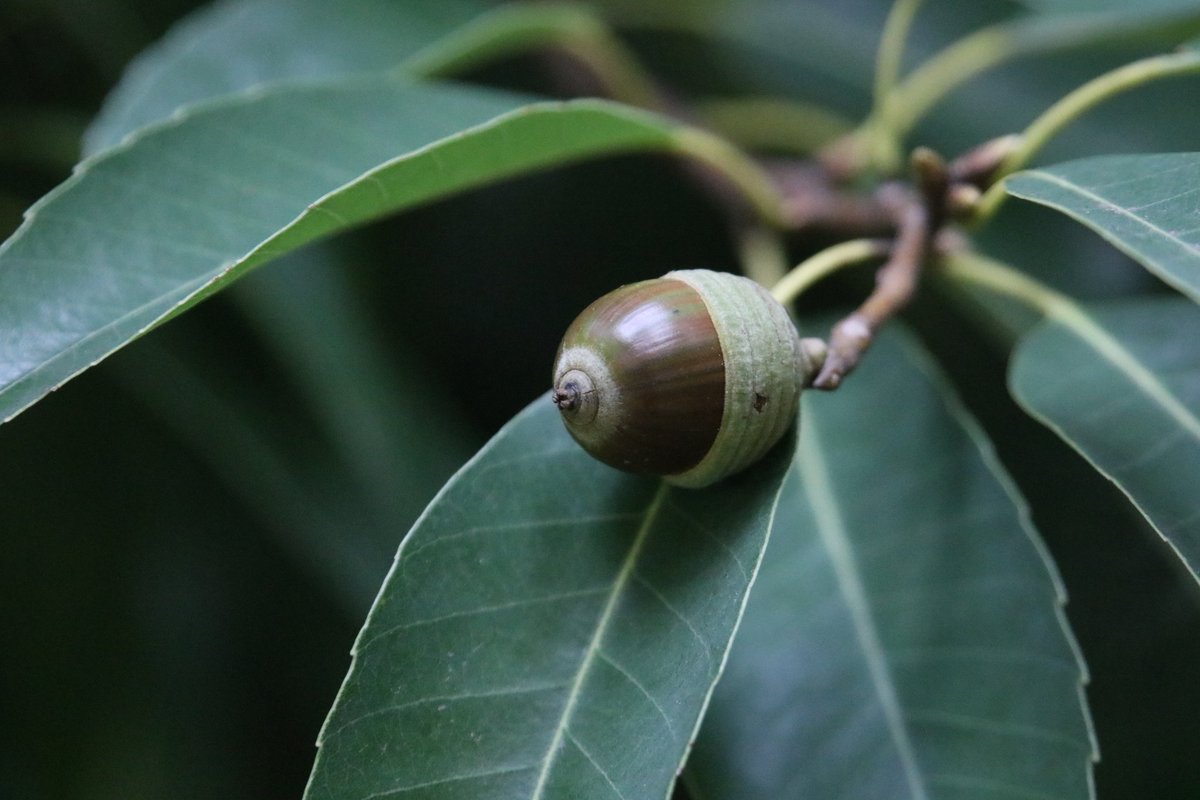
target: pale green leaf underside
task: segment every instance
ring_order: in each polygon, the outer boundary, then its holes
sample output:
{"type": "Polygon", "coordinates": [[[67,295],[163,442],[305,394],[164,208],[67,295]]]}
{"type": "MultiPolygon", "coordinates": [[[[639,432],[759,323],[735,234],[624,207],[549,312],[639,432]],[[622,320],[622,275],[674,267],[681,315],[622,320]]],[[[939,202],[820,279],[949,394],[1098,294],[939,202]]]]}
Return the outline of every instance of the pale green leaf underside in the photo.
{"type": "Polygon", "coordinates": [[[1101,156],[1018,173],[1005,181],[1005,189],[1013,195],[1057,209],[1088,226],[1171,285],[1200,302],[1200,153],[1174,153],[1170,154],[1101,156]]]}
{"type": "Polygon", "coordinates": [[[378,0],[228,0],[204,7],[183,21],[131,63],[85,136],[85,152],[91,155],[114,145],[131,132],[166,117],[181,106],[267,83],[290,79],[322,79],[353,72],[363,72],[391,68],[487,8],[476,0],[407,0],[403,3],[378,0]]]}
{"type": "Polygon", "coordinates": [[[1055,430],[1122,489],[1200,580],[1200,358],[1196,345],[1200,340],[1200,308],[1181,298],[1148,298],[1090,310],[1082,323],[1068,324],[1051,317],[1019,344],[1009,377],[1013,393],[1025,408],[1055,430]]]}
{"type": "Polygon", "coordinates": [[[359,800],[371,797],[474,798],[666,798],[721,668],[762,553],[791,450],[780,446],[751,471],[703,492],[671,488],[656,480],[621,474],[592,460],[569,438],[548,398],[540,398],[497,435],[446,487],[411,531],[356,643],[353,664],[320,738],[319,753],[306,798],[359,800]]]}
{"type": "Polygon", "coordinates": [[[768,206],[771,189],[753,167],[715,139],[603,100],[532,104],[504,94],[449,85],[415,85],[397,76],[376,76],[314,86],[279,88],[262,95],[242,95],[177,118],[90,162],[32,209],[24,225],[0,250],[0,419],[7,419],[157,323],[252,268],[315,239],[390,213],[519,174],[600,155],[637,151],[691,152],[719,169],[732,164],[741,174],[732,176],[768,206]]]}
{"type": "Polygon", "coordinates": [[[1020,501],[978,427],[964,412],[915,343],[893,330],[882,337],[851,379],[835,395],[806,394],[796,466],[785,485],[770,545],[726,671],[719,685],[688,770],[705,800],[780,800],[834,797],[887,800],[902,798],[1089,798],[1093,740],[1082,696],[1083,668],[1061,613],[1062,589],[1020,501]]]}

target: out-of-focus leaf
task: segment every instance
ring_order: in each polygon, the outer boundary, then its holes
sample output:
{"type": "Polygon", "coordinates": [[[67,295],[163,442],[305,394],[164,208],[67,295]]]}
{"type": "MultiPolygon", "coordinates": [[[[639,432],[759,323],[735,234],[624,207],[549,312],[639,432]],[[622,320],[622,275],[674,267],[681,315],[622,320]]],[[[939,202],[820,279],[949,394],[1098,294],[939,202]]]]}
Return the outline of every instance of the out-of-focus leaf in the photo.
{"type": "Polygon", "coordinates": [[[751,470],[704,491],[673,489],[659,481],[619,474],[586,456],[566,434],[552,405],[543,397],[515,418],[443,490],[408,537],[355,645],[353,664],[319,740],[320,749],[306,796],[310,800],[404,795],[446,798],[666,798],[720,671],[762,554],[778,494],[791,457],[791,445],[778,447],[751,470]]]}
{"type": "Polygon", "coordinates": [[[178,313],[252,268],[318,238],[398,210],[512,176],[600,155],[638,151],[692,154],[748,192],[766,215],[778,208],[774,189],[758,168],[717,139],[602,100],[525,105],[520,98],[479,89],[445,85],[414,85],[397,76],[378,76],[311,87],[285,88],[198,109],[88,163],[31,209],[24,225],[0,249],[0,418],[7,420],[49,391],[171,315],[178,313]]]}
{"type": "Polygon", "coordinates": [[[85,136],[85,154],[93,154],[117,144],[124,136],[148,124],[165,118],[182,105],[247,89],[255,85],[288,79],[321,79],[356,72],[390,68],[487,8],[476,0],[418,0],[400,3],[383,0],[343,0],[333,3],[316,0],[226,0],[198,10],[134,60],[85,136]]]}
{"type": "Polygon", "coordinates": [[[544,48],[555,48],[572,55],[602,88],[600,92],[604,97],[647,108],[660,109],[666,104],[654,82],[598,16],[582,4],[563,2],[537,2],[526,0],[504,5],[449,34],[406,61],[402,67],[406,72],[427,77],[444,77],[464,72],[502,58],[544,48]]]}
{"type": "MultiPolygon", "coordinates": [[[[1124,11],[1131,7],[1127,0],[1016,0],[1034,11],[1057,13],[1084,13],[1109,10],[1124,11]]],[[[1151,11],[1156,10],[1195,10],[1195,0],[1142,0],[1137,6],[1139,10],[1151,11]]]]}
{"type": "Polygon", "coordinates": [[[365,311],[367,303],[349,277],[355,263],[345,249],[328,246],[302,249],[277,268],[261,271],[239,285],[232,295],[297,388],[315,423],[338,456],[331,460],[350,477],[368,501],[368,512],[375,522],[374,536],[363,536],[387,557],[443,483],[467,460],[477,445],[463,423],[461,410],[401,342],[383,342],[382,333],[365,311]]]}
{"type": "MultiPolygon", "coordinates": [[[[341,464],[329,458],[314,436],[280,436],[277,410],[224,377],[217,355],[203,351],[203,344],[164,346],[155,337],[135,344],[128,359],[114,359],[111,372],[136,400],[138,410],[166,426],[178,444],[185,444],[188,457],[202,461],[257,520],[281,553],[310,576],[350,619],[367,608],[385,570],[386,549],[379,540],[377,522],[358,488],[349,481],[341,464]]],[[[290,398],[279,396],[277,402],[290,402],[290,398]]]]}
{"type": "MultiPolygon", "coordinates": [[[[244,382],[254,371],[227,363],[228,353],[213,344],[214,332],[201,327],[170,328],[130,349],[131,358],[111,361],[112,373],[201,460],[256,514],[284,552],[309,571],[354,619],[371,604],[395,546],[445,480],[469,457],[477,442],[434,379],[423,371],[401,342],[390,342],[387,353],[349,277],[358,264],[349,248],[322,245],[301,249],[237,285],[232,294],[289,380],[244,382]]],[[[246,342],[242,348],[252,359],[255,342],[246,342]]]]}
{"type": "Polygon", "coordinates": [[[883,337],[837,395],[805,395],[796,465],[784,488],[772,539],[735,645],[688,769],[700,797],[747,800],[828,797],[879,798],[974,797],[1089,798],[1093,745],[1089,718],[1081,699],[1085,673],[1062,615],[1063,590],[1023,505],[985,438],[915,343],[892,331],[883,337]]]}
{"type": "Polygon", "coordinates": [[[1005,188],[1010,194],[1057,209],[1089,227],[1170,284],[1200,302],[1200,153],[1174,153],[1170,154],[1101,156],[1021,172],[1005,180],[1005,188]]]}
{"type": "Polygon", "coordinates": [[[1200,308],[1181,298],[1153,298],[1091,309],[1077,319],[1050,317],[1020,344],[1011,368],[1010,383],[1015,396],[1027,410],[1058,433],[1125,492],[1199,580],[1200,576],[1200,357],[1200,308]]]}
{"type": "Polygon", "coordinates": [[[7,108],[0,112],[0,164],[5,162],[36,166],[60,171],[64,174],[78,161],[80,136],[85,127],[86,117],[72,112],[49,108],[23,111],[7,108]]]}

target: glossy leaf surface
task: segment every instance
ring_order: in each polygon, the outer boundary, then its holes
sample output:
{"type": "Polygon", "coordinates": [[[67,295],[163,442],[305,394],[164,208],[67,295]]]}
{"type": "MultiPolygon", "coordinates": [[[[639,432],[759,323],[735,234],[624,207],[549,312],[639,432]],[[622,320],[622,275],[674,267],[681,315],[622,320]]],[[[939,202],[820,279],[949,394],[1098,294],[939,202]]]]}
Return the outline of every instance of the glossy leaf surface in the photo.
{"type": "Polygon", "coordinates": [[[616,472],[587,456],[567,435],[551,402],[541,397],[497,435],[443,490],[410,533],[355,645],[353,665],[318,742],[320,749],[306,797],[315,800],[406,795],[445,798],[666,798],[721,668],[761,557],[779,490],[791,457],[790,446],[778,447],[753,469],[703,492],[670,488],[659,481],[616,472]]]}
{"type": "Polygon", "coordinates": [[[716,167],[735,165],[743,185],[768,206],[773,192],[756,169],[717,142],[649,115],[598,100],[523,106],[520,98],[484,90],[442,85],[414,85],[400,77],[381,76],[312,87],[282,89],[257,97],[240,97],[175,120],[89,162],[30,210],[24,226],[0,248],[0,419],[6,419],[154,325],[258,265],[313,240],[411,206],[519,174],[600,155],[636,151],[693,152],[716,167]]]}
{"type": "Polygon", "coordinates": [[[1061,612],[1062,589],[1026,513],[987,442],[912,341],[894,331],[883,337],[838,393],[805,395],[801,439],[794,469],[784,488],[771,542],[725,674],[717,691],[688,770],[701,798],[746,800],[827,797],[879,798],[1024,797],[1089,798],[1092,739],[1081,690],[1084,672],[1061,612]]]}
{"type": "Polygon", "coordinates": [[[1200,302],[1200,153],[1173,153],[1169,154],[1102,156],[1019,173],[1006,180],[1006,190],[1016,196],[1054,208],[1085,224],[1179,290],[1200,302]]]}
{"type": "Polygon", "coordinates": [[[1009,379],[1014,394],[1026,409],[1053,429],[1119,486],[1177,553],[1194,575],[1200,579],[1200,362],[1195,345],[1200,341],[1200,309],[1182,298],[1148,298],[1090,310],[1087,316],[1069,323],[1050,317],[1019,345],[1009,379]]]}
{"type": "Polygon", "coordinates": [[[234,0],[206,6],[173,28],[167,36],[139,56],[127,69],[85,137],[85,153],[93,154],[116,144],[125,136],[147,124],[166,118],[180,106],[280,80],[311,80],[392,67],[479,13],[485,6],[472,0],[421,0],[399,3],[382,0],[350,0],[331,3],[314,0],[234,0]]]}

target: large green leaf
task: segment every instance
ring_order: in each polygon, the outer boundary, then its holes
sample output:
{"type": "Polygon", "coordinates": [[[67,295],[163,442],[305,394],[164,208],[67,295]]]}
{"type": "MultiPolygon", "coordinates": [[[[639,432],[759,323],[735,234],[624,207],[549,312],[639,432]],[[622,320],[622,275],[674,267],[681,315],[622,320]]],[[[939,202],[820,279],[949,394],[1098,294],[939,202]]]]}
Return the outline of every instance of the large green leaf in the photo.
{"type": "Polygon", "coordinates": [[[478,14],[485,6],[476,0],[408,0],[402,4],[385,0],[346,0],[334,3],[317,0],[224,0],[201,9],[171,30],[169,34],[133,61],[85,136],[85,152],[91,154],[112,146],[134,130],[164,118],[183,105],[279,80],[327,78],[353,72],[390,68],[478,14]]]}
{"type": "Polygon", "coordinates": [[[764,214],[774,209],[775,193],[758,169],[718,140],[602,100],[522,105],[519,98],[462,86],[413,85],[399,76],[379,76],[237,97],[183,116],[89,162],[30,210],[24,226],[0,248],[0,419],[8,419],[46,393],[159,322],[262,263],[313,240],[389,213],[518,174],[599,155],[635,151],[692,153],[755,195],[764,214]]]}
{"type": "Polygon", "coordinates": [[[410,533],[355,645],[353,664],[318,742],[320,747],[306,796],[313,799],[397,796],[452,798],[666,798],[723,664],[761,556],[792,448],[782,445],[752,470],[705,491],[674,489],[656,480],[626,476],[593,461],[570,440],[549,400],[541,398],[514,419],[443,490],[410,533]]]}
{"type": "Polygon", "coordinates": [[[688,769],[692,780],[707,800],[851,797],[857,800],[941,797],[1089,798],[1093,743],[1081,692],[1085,673],[1062,615],[1063,589],[1018,497],[981,431],[958,403],[916,344],[892,330],[881,338],[857,372],[835,395],[806,395],[796,466],[784,488],[772,538],[740,632],[688,769]]]}
{"type": "Polygon", "coordinates": [[[1050,317],[1019,345],[1009,379],[1016,398],[1030,411],[1077,449],[1124,491],[1200,580],[1200,349],[1200,308],[1181,298],[1148,298],[1089,310],[1087,316],[1050,317]]]}
{"type": "Polygon", "coordinates": [[[1200,153],[1102,156],[1019,173],[1007,179],[1004,186],[1010,194],[1055,208],[1090,227],[1167,282],[1200,302],[1200,196],[1200,153]]]}

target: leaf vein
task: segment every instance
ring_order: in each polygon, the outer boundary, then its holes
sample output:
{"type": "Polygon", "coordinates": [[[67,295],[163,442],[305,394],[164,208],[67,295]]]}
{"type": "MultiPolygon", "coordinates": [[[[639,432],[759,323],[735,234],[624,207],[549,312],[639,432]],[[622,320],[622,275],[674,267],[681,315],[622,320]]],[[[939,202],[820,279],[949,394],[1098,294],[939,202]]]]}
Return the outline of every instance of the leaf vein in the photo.
{"type": "Polygon", "coordinates": [[[750,574],[738,555],[726,541],[692,515],[684,511],[674,504],[668,503],[667,507],[670,511],[683,519],[716,543],[729,556],[744,578],[749,579],[750,574]]]}
{"type": "Polygon", "coordinates": [[[445,621],[535,605],[601,594],[607,590],[608,586],[603,586],[551,594],[543,597],[529,598],[501,603],[453,612],[430,618],[401,623],[382,631],[354,650],[354,654],[361,654],[376,642],[385,637],[409,629],[440,623],[445,621]]]}
{"type": "Polygon", "coordinates": [[[585,758],[589,763],[604,779],[606,783],[616,794],[620,800],[626,800],[623,794],[607,773],[590,753],[569,730],[566,733],[566,738],[585,758]]]}
{"type": "Polygon", "coordinates": [[[701,646],[708,658],[710,665],[712,661],[711,648],[707,641],[689,619],[672,605],[661,592],[660,592],[640,574],[634,574],[635,580],[652,594],[655,598],[687,627],[701,646]]]}
{"type": "Polygon", "coordinates": [[[935,709],[909,709],[908,718],[915,722],[977,731],[1007,737],[1027,737],[1051,743],[1061,744],[1089,751],[1090,745],[1066,734],[1037,726],[994,720],[971,715],[948,712],[935,709]]]}
{"type": "Polygon", "coordinates": [[[451,783],[478,779],[532,770],[537,765],[523,765],[482,771],[482,772],[444,778],[372,793],[362,797],[361,800],[377,800],[418,790],[451,783]]]}
{"type": "Polygon", "coordinates": [[[645,686],[638,681],[628,670],[616,661],[602,649],[597,650],[598,658],[609,665],[621,675],[632,685],[648,700],[665,723],[668,730],[673,738],[677,736],[674,726],[666,712],[645,686]]]}
{"type": "Polygon", "coordinates": [[[807,421],[807,442],[802,441],[800,457],[804,478],[801,484],[808,497],[816,519],[818,532],[832,563],[840,591],[848,606],[855,633],[866,660],[870,677],[880,703],[912,797],[918,800],[929,800],[899,701],[895,684],[873,616],[868,595],[859,577],[859,570],[841,512],[834,494],[829,472],[821,451],[820,436],[812,419],[807,421]]]}
{"type": "Polygon", "coordinates": [[[543,758],[537,782],[531,800],[541,800],[544,796],[550,772],[582,693],[583,686],[595,661],[603,640],[614,617],[618,601],[630,579],[645,542],[666,501],[669,486],[663,482],[644,513],[645,518],[615,579],[607,601],[598,620],[596,630],[586,649],[549,746],[543,758]]]}
{"type": "Polygon", "coordinates": [[[1036,177],[1058,186],[1068,193],[1073,193],[1079,196],[1097,203],[1102,209],[1128,219],[1161,236],[1165,239],[1176,244],[1190,253],[1196,254],[1197,248],[1166,230],[1133,212],[1114,203],[1106,198],[1070,181],[1063,179],[1052,173],[1040,170],[1030,170],[1026,174],[1036,177]]]}
{"type": "Polygon", "coordinates": [[[550,684],[522,687],[507,687],[496,690],[464,693],[452,695],[438,695],[416,699],[371,710],[344,723],[335,729],[322,735],[321,742],[325,743],[349,729],[369,719],[433,703],[444,703],[448,704],[467,700],[496,698],[555,691],[566,688],[569,684],[565,683],[550,684]]]}

